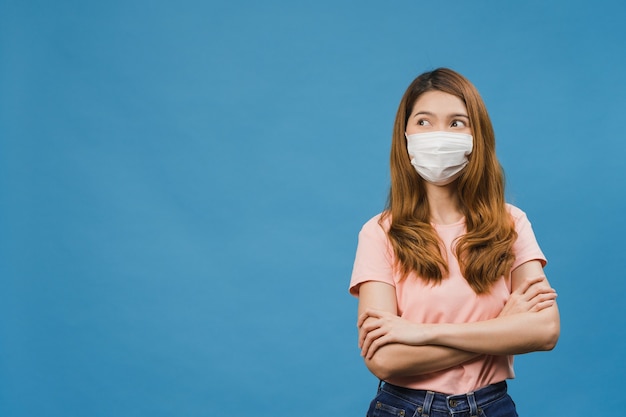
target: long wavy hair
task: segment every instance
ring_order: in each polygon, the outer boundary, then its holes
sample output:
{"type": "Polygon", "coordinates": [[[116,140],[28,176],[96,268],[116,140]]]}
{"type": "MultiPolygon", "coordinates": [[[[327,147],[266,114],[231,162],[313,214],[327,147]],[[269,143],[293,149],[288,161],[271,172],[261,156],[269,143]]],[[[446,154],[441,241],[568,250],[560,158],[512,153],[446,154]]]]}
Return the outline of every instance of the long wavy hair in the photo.
{"type": "Polygon", "coordinates": [[[466,233],[456,240],[454,251],[465,279],[477,294],[488,293],[493,283],[501,277],[509,274],[514,260],[512,246],[517,237],[513,221],[506,208],[504,193],[504,174],[495,154],[495,134],[484,103],[477,90],[465,77],[447,68],[440,68],[418,76],[409,86],[400,102],[393,129],[390,161],[391,185],[385,213],[381,219],[381,223],[390,215],[391,219],[388,233],[396,258],[396,265],[403,280],[412,272],[428,282],[440,283],[449,273],[445,249],[437,233],[432,225],[425,183],[410,162],[405,135],[406,126],[416,100],[424,93],[430,91],[440,91],[459,97],[464,103],[468,113],[473,139],[473,151],[468,157],[469,163],[455,182],[466,224],[466,233]]]}

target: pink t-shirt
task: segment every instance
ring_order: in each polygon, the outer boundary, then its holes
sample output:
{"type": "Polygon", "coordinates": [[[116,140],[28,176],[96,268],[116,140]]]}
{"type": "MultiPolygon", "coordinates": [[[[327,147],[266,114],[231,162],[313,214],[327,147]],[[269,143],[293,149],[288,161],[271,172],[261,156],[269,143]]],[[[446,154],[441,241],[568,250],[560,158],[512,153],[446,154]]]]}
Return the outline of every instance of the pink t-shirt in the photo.
{"type": "MultiPolygon", "coordinates": [[[[379,226],[380,213],[367,222],[360,231],[355,261],[349,290],[351,294],[358,296],[359,284],[368,281],[378,281],[387,283],[395,287],[399,315],[410,321],[418,323],[457,323],[482,321],[497,317],[511,293],[511,276],[503,277],[494,283],[490,293],[481,295],[475,293],[461,274],[459,265],[453,250],[453,241],[466,232],[464,220],[448,225],[433,225],[446,247],[449,271],[449,276],[438,285],[429,284],[412,274],[400,282],[400,275],[394,272],[395,256],[386,233],[389,227],[389,219],[379,226]]],[[[389,383],[415,389],[422,389],[451,394],[465,393],[514,376],[512,356],[483,355],[463,364],[441,371],[409,378],[389,379],[389,383]]],[[[523,211],[511,205],[506,206],[514,219],[518,237],[513,247],[516,258],[512,270],[530,260],[539,260],[545,266],[546,260],[536,241],[531,225],[523,211]]]]}

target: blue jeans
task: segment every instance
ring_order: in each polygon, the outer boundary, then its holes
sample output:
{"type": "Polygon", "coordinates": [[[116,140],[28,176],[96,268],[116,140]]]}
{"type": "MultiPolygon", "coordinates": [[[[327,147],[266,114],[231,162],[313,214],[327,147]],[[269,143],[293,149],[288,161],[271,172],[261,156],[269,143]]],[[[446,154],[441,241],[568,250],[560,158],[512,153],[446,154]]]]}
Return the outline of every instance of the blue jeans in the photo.
{"type": "Polygon", "coordinates": [[[377,395],[371,403],[366,417],[475,417],[517,417],[516,406],[507,392],[507,383],[503,381],[466,394],[450,395],[429,391],[409,389],[385,383],[380,387],[377,395]]]}

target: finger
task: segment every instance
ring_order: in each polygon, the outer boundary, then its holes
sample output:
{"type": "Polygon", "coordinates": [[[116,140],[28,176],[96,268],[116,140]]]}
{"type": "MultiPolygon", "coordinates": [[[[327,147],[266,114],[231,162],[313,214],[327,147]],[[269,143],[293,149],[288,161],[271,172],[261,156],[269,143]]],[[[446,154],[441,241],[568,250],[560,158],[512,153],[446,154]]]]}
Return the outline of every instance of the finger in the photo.
{"type": "Polygon", "coordinates": [[[518,295],[523,295],[533,284],[537,282],[535,277],[535,279],[525,279],[520,285],[513,293],[520,294],[518,295]]]}
{"type": "Polygon", "coordinates": [[[384,321],[383,319],[373,318],[374,317],[369,317],[362,325],[359,329],[363,329],[364,331],[368,332],[383,325],[384,321]]]}
{"type": "Polygon", "coordinates": [[[520,286],[520,287],[517,288],[516,292],[520,293],[518,294],[523,294],[527,292],[530,287],[544,280],[546,278],[541,276],[539,277],[532,278],[528,279],[525,279],[520,286]]]}
{"type": "Polygon", "coordinates": [[[390,342],[388,339],[389,339],[389,334],[385,334],[380,337],[376,339],[370,344],[368,349],[364,356],[367,359],[371,359],[379,348],[390,342]]]}
{"type": "Polygon", "coordinates": [[[541,285],[539,284],[534,284],[524,295],[526,300],[533,300],[535,297],[544,295],[545,294],[554,294],[555,290],[548,286],[541,285]]]}
{"type": "Polygon", "coordinates": [[[543,289],[540,291],[538,291],[535,297],[543,297],[556,298],[557,296],[557,294],[555,290],[551,288],[546,288],[548,289],[543,289]]]}
{"type": "Polygon", "coordinates": [[[381,329],[377,329],[368,333],[366,337],[364,338],[363,343],[361,349],[361,355],[366,358],[370,349],[372,344],[379,338],[385,335],[385,332],[381,329]]]}
{"type": "Polygon", "coordinates": [[[362,347],[363,344],[365,339],[368,335],[371,332],[381,327],[382,323],[381,323],[377,320],[371,320],[367,322],[359,329],[359,347],[362,347]]]}
{"type": "Polygon", "coordinates": [[[380,318],[384,312],[379,310],[373,309],[366,309],[359,317],[357,324],[358,327],[362,326],[365,321],[368,318],[372,317],[376,318],[380,318]]]}
{"type": "Polygon", "coordinates": [[[358,338],[358,348],[362,350],[363,342],[367,334],[367,332],[362,329],[359,329],[358,338]]]}
{"type": "Polygon", "coordinates": [[[555,305],[556,301],[553,299],[551,300],[543,301],[539,303],[538,303],[533,307],[532,311],[537,312],[541,311],[554,305],[555,305]]]}
{"type": "Polygon", "coordinates": [[[366,337],[371,334],[375,331],[382,328],[386,324],[385,320],[373,317],[368,317],[368,318],[359,329],[359,347],[363,344],[366,337]]]}
{"type": "Polygon", "coordinates": [[[543,287],[544,288],[538,288],[530,290],[527,297],[528,301],[533,301],[538,298],[540,299],[551,298],[556,298],[556,292],[555,290],[551,288],[547,288],[543,287]]]}
{"type": "Polygon", "coordinates": [[[546,280],[542,280],[531,284],[529,288],[523,293],[521,298],[527,301],[531,300],[535,297],[541,294],[554,292],[554,290],[548,285],[546,280]]]}
{"type": "Polygon", "coordinates": [[[531,305],[532,305],[531,310],[536,311],[540,311],[535,309],[539,304],[553,302],[556,300],[556,293],[552,293],[554,294],[543,294],[539,295],[532,300],[531,305]]]}
{"type": "Polygon", "coordinates": [[[357,325],[358,328],[362,327],[362,326],[369,316],[368,317],[367,311],[358,316],[357,325]]]}

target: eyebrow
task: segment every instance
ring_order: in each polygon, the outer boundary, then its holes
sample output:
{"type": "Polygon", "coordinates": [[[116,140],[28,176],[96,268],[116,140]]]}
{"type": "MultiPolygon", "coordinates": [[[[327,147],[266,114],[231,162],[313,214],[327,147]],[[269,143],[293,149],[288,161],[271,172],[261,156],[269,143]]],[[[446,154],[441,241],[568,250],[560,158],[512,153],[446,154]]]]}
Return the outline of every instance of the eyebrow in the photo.
{"type": "MultiPolygon", "coordinates": [[[[463,117],[468,119],[469,121],[469,116],[466,114],[460,113],[456,113],[454,114],[450,114],[446,116],[450,118],[459,117],[463,117]]],[[[421,115],[434,116],[434,113],[426,111],[421,111],[414,114],[413,117],[419,116],[421,115]]]]}

